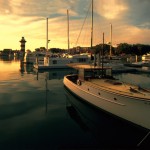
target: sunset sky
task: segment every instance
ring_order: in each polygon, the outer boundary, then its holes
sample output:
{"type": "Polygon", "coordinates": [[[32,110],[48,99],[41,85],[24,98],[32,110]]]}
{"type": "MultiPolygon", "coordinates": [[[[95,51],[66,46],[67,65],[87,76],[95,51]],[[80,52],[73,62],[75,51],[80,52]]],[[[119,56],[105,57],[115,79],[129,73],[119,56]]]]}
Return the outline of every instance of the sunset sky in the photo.
{"type": "MultiPolygon", "coordinates": [[[[69,10],[70,26],[70,47],[79,46],[90,46],[91,19],[91,14],[87,14],[89,7],[90,9],[91,0],[25,0],[0,0],[0,50],[7,48],[16,49],[20,50],[20,44],[19,42],[22,37],[25,37],[26,41],[26,49],[34,50],[36,48],[42,47],[46,47],[46,18],[49,17],[49,33],[48,31],[50,41],[49,48],[55,47],[60,48],[67,48],[67,9],[69,10]],[[80,35],[80,30],[82,26],[86,16],[87,16],[83,30],[80,35]]],[[[126,42],[131,44],[135,44],[139,43],[144,44],[150,44],[150,0],[94,0],[94,45],[102,43],[102,33],[105,32],[105,41],[106,43],[110,41],[110,22],[113,27],[113,45],[120,43],[126,42]]]]}

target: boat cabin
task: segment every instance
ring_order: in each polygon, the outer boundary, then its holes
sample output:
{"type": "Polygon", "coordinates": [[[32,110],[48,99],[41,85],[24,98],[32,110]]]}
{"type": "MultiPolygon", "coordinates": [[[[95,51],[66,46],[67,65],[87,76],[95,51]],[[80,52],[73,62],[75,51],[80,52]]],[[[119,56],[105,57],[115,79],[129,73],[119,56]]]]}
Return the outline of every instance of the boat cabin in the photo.
{"type": "Polygon", "coordinates": [[[110,67],[101,67],[95,66],[97,67],[93,66],[84,64],[80,65],[72,65],[72,67],[78,70],[78,79],[82,81],[96,78],[104,78],[108,77],[106,78],[110,77],[108,78],[112,77],[112,68],[110,67]]]}

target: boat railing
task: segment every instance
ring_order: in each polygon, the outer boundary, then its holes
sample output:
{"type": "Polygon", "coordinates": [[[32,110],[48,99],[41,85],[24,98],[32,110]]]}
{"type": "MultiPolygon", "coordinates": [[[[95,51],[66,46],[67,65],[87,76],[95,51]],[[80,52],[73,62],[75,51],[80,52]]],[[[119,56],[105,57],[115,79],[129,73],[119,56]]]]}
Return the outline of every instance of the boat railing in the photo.
{"type": "MultiPolygon", "coordinates": [[[[138,93],[132,93],[134,92],[130,91],[130,86],[128,89],[128,92],[123,91],[119,90],[116,91],[119,93],[124,93],[130,95],[134,95],[138,93]]],[[[99,89],[98,84],[92,82],[92,83],[91,85],[89,81],[90,86],[95,88],[98,89],[99,89]]],[[[107,90],[109,89],[111,91],[115,91],[111,89],[113,88],[111,88],[107,87],[107,89],[106,88],[105,86],[100,85],[102,86],[99,87],[104,89],[107,90]]],[[[121,85],[120,83],[119,86],[121,85]]],[[[87,83],[88,85],[88,82],[87,83]]],[[[116,84],[116,86],[117,86],[117,85],[116,84]]]]}

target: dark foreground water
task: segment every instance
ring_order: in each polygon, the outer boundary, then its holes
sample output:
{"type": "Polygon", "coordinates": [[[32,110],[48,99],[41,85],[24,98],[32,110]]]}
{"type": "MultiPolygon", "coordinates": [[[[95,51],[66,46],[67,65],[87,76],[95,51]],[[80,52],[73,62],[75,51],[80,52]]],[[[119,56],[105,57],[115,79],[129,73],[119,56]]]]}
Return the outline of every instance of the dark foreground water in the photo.
{"type": "MultiPolygon", "coordinates": [[[[74,71],[75,70],[53,70],[45,72],[38,72],[31,67],[33,66],[20,65],[20,60],[7,60],[1,59],[0,62],[0,150],[11,149],[48,149],[52,150],[58,149],[62,150],[69,149],[126,149],[137,149],[150,147],[150,140],[149,136],[138,148],[137,145],[142,139],[146,135],[147,131],[139,128],[125,121],[118,119],[103,112],[81,101],[69,93],[63,86],[63,76],[74,71]]],[[[130,81],[146,87],[150,86],[150,74],[129,74],[121,74],[115,75],[123,81],[130,81]]]]}

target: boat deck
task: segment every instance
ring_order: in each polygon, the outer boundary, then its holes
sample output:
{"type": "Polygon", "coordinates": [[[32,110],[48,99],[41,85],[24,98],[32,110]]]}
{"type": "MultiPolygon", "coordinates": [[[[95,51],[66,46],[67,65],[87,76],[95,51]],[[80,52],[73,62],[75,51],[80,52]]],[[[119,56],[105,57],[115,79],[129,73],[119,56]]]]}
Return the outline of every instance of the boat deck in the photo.
{"type": "Polygon", "coordinates": [[[143,98],[149,100],[150,102],[150,90],[139,88],[141,87],[135,87],[137,86],[127,84],[122,82],[116,81],[118,80],[102,79],[91,79],[90,82],[94,85],[109,91],[121,94],[124,94],[128,96],[134,96],[139,98],[143,98]]]}
{"type": "Polygon", "coordinates": [[[70,68],[66,65],[63,66],[59,65],[52,65],[48,66],[44,65],[36,65],[36,63],[33,67],[38,70],[43,70],[56,69],[68,69],[70,68]]]}

